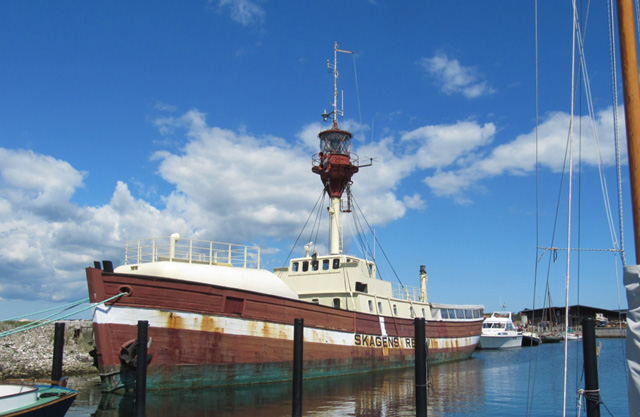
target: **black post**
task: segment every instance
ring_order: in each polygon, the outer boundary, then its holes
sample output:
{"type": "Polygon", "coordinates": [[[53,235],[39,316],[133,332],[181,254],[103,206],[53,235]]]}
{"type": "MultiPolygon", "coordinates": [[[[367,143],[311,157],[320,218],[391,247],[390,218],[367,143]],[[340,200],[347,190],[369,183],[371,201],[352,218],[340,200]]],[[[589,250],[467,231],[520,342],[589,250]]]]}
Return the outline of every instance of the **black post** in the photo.
{"type": "Polygon", "coordinates": [[[595,325],[595,320],[592,318],[586,318],[582,320],[583,342],[584,367],[585,371],[585,393],[587,413],[587,417],[600,417],[600,397],[598,377],[596,348],[595,325]]]}
{"type": "Polygon", "coordinates": [[[293,373],[292,414],[293,417],[302,417],[302,398],[303,376],[303,342],[304,318],[296,318],[294,321],[294,338],[293,373]]]}
{"type": "Polygon", "coordinates": [[[427,417],[427,369],[426,365],[427,355],[425,328],[425,318],[414,318],[414,325],[415,349],[415,379],[416,413],[416,417],[427,417]]]}
{"type": "Polygon", "coordinates": [[[53,358],[52,370],[51,379],[53,381],[59,382],[62,377],[63,354],[64,348],[64,341],[65,323],[55,323],[54,343],[53,358]]]}
{"type": "Polygon", "coordinates": [[[147,365],[147,351],[148,329],[148,321],[143,321],[138,321],[137,346],[137,357],[136,380],[136,417],[144,417],[146,414],[146,387],[147,365]]]}

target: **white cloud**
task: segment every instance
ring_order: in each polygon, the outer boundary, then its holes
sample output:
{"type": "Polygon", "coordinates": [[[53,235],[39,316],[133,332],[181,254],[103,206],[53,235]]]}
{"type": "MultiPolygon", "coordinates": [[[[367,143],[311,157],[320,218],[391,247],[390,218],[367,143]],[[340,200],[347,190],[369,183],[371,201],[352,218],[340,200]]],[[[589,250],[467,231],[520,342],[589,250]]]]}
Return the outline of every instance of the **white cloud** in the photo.
{"type": "Polygon", "coordinates": [[[125,184],[119,182],[109,204],[101,207],[79,207],[69,200],[75,187],[81,186],[82,174],[65,162],[30,152],[1,149],[2,154],[12,161],[19,160],[25,165],[12,167],[13,173],[28,179],[24,182],[11,180],[11,175],[3,175],[0,190],[0,294],[3,299],[35,299],[66,300],[87,297],[83,274],[84,268],[95,260],[110,259],[116,260],[122,257],[124,237],[155,236],[178,230],[187,233],[191,230],[182,220],[176,219],[168,212],[161,212],[143,201],[134,199],[125,184]],[[37,207],[31,201],[57,192],[58,199],[46,199],[37,207]],[[54,213],[61,209],[71,215],[61,216],[54,213]]]}
{"type": "Polygon", "coordinates": [[[476,179],[468,175],[466,171],[463,170],[454,172],[450,171],[442,171],[438,170],[435,174],[424,179],[424,181],[431,189],[434,194],[438,196],[442,196],[453,197],[458,203],[463,204],[471,202],[469,198],[463,195],[461,191],[468,189],[471,184],[473,184],[476,179]]]}
{"type": "MultiPolygon", "coordinates": [[[[26,298],[57,300],[81,298],[87,296],[83,269],[95,260],[110,259],[116,264],[122,263],[124,240],[164,236],[177,232],[184,236],[242,243],[264,239],[293,241],[323,189],[319,177],[311,172],[311,147],[317,148],[317,128],[313,135],[315,144],[303,139],[292,146],[283,139],[267,135],[259,137],[247,133],[245,129],[235,131],[209,126],[203,114],[194,109],[179,117],[165,117],[156,121],[156,126],[174,143],[186,142],[177,152],[161,151],[152,156],[158,164],[157,173],[175,188],[162,198],[165,208],[158,208],[143,199],[134,197],[126,183],[118,182],[108,204],[100,206],[80,206],[71,201],[75,190],[83,185],[84,175],[66,162],[30,151],[0,149],[0,155],[6,163],[0,167],[0,259],[0,297],[6,299],[26,298]]],[[[406,206],[389,190],[379,186],[374,197],[366,194],[367,186],[355,191],[364,210],[374,213],[369,223],[386,223],[405,214],[406,206]]],[[[394,178],[381,180],[382,187],[395,187],[401,177],[394,173],[394,178]]],[[[378,166],[381,173],[395,171],[381,162],[378,166]]],[[[306,127],[300,134],[310,136],[312,128],[306,127]]],[[[274,248],[267,248],[265,253],[275,253],[274,248]]]]}
{"type": "Polygon", "coordinates": [[[413,209],[422,210],[426,208],[426,203],[419,194],[416,193],[411,196],[404,196],[403,200],[405,204],[408,208],[413,209]]]}
{"type": "Polygon", "coordinates": [[[311,153],[318,152],[319,148],[319,144],[318,133],[323,130],[323,126],[319,122],[309,124],[303,127],[297,135],[296,135],[304,149],[311,153]]]}
{"type": "MultiPolygon", "coordinates": [[[[203,113],[193,110],[179,116],[156,120],[157,129],[166,131],[168,139],[186,143],[177,152],[163,151],[154,153],[158,174],[175,188],[162,198],[165,208],[158,208],[143,199],[133,196],[127,183],[117,182],[109,203],[99,206],[80,206],[71,200],[87,174],[74,168],[67,162],[31,151],[0,149],[0,228],[0,298],[77,299],[87,296],[83,270],[95,260],[112,259],[117,265],[122,261],[124,240],[164,236],[177,232],[184,236],[240,243],[292,242],[321,193],[322,187],[318,176],[311,173],[311,153],[316,150],[319,124],[302,128],[294,145],[278,137],[250,135],[245,129],[233,131],[209,125],[203,113]]],[[[535,131],[520,135],[510,142],[494,146],[495,125],[465,121],[447,125],[425,126],[403,134],[397,140],[391,135],[359,146],[354,139],[354,152],[360,155],[360,164],[368,164],[368,157],[374,158],[373,166],[361,168],[354,179],[353,194],[371,226],[386,224],[405,215],[408,210],[423,210],[426,206],[421,189],[405,191],[400,198],[397,191],[411,175],[419,175],[435,195],[449,197],[460,203],[468,203],[471,197],[464,191],[481,188],[483,179],[505,174],[519,175],[532,173],[535,162],[535,131]]],[[[539,158],[542,166],[554,171],[562,168],[569,117],[563,113],[548,114],[539,129],[539,158]]],[[[610,111],[598,112],[595,124],[599,131],[600,146],[605,164],[614,162],[612,139],[610,111]]],[[[583,129],[582,164],[595,164],[597,157],[590,133],[583,129]]],[[[278,249],[267,247],[265,253],[275,253],[278,249]]],[[[590,121],[583,117],[583,127],[590,121]]]]}
{"type": "Polygon", "coordinates": [[[259,25],[263,23],[266,11],[255,2],[250,0],[215,0],[220,9],[229,9],[232,20],[244,26],[248,26],[256,24],[259,25]]]}
{"type": "Polygon", "coordinates": [[[489,123],[482,126],[474,122],[458,122],[453,125],[443,125],[425,126],[403,134],[400,140],[414,142],[417,147],[416,155],[418,168],[440,168],[448,166],[455,162],[460,158],[481,147],[490,144],[496,132],[495,124],[489,123]]]}
{"type": "MultiPolygon", "coordinates": [[[[561,171],[565,163],[569,133],[570,118],[567,113],[556,112],[548,115],[538,128],[538,142],[536,151],[536,130],[518,136],[512,141],[498,146],[487,152],[486,156],[482,156],[458,166],[443,167],[423,180],[436,195],[452,197],[461,202],[468,202],[468,198],[462,196],[462,192],[469,189],[471,185],[476,184],[487,178],[505,174],[520,175],[532,173],[535,169],[537,151],[539,165],[555,172],[561,171]]],[[[588,116],[575,119],[574,126],[582,125],[580,152],[583,166],[597,166],[599,158],[605,166],[615,164],[615,151],[611,107],[597,113],[593,125],[596,130],[596,136],[589,127],[593,124],[588,116]]],[[[574,131],[574,152],[578,151],[578,137],[574,131]]],[[[622,146],[623,153],[627,147],[622,146]]],[[[573,160],[577,164],[577,157],[573,160]]]]}
{"type": "Polygon", "coordinates": [[[169,104],[161,101],[156,101],[155,105],[155,109],[166,112],[175,112],[178,108],[174,105],[169,104]]]}
{"type": "Polygon", "coordinates": [[[462,66],[458,60],[449,58],[445,53],[439,53],[430,58],[422,58],[419,62],[431,77],[435,78],[439,84],[442,91],[447,94],[459,93],[468,98],[476,98],[494,93],[494,89],[489,86],[486,81],[482,80],[482,77],[475,68],[462,66]]]}
{"type": "Polygon", "coordinates": [[[320,189],[318,179],[310,173],[310,156],[299,148],[289,146],[283,141],[272,137],[257,138],[250,135],[207,126],[203,113],[192,110],[180,118],[163,120],[163,124],[169,124],[172,129],[185,129],[190,141],[178,155],[165,151],[155,153],[154,158],[159,161],[158,173],[168,182],[175,185],[176,189],[167,199],[169,206],[177,208],[187,218],[208,213],[200,218],[198,226],[217,236],[242,238],[253,238],[259,229],[263,235],[278,235],[286,232],[280,229],[292,227],[292,219],[307,218],[304,214],[316,199],[320,189]]]}
{"type": "Polygon", "coordinates": [[[58,219],[73,216],[75,211],[74,207],[68,203],[76,188],[82,186],[84,177],[87,173],[77,171],[64,161],[58,160],[50,156],[38,155],[28,150],[11,150],[0,148],[0,158],[3,162],[0,166],[0,197],[18,207],[24,207],[37,212],[48,219],[58,219]]]}

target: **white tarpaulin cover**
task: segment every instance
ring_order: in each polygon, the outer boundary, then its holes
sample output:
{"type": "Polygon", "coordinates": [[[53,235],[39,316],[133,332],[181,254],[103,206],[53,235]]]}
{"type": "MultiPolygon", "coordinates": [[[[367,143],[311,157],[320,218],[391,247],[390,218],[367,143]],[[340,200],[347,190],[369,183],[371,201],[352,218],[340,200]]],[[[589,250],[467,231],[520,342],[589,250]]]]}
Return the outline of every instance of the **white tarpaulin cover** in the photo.
{"type": "Polygon", "coordinates": [[[640,416],[640,265],[631,265],[625,267],[624,274],[624,284],[626,289],[628,305],[626,347],[629,372],[629,416],[640,416]]]}

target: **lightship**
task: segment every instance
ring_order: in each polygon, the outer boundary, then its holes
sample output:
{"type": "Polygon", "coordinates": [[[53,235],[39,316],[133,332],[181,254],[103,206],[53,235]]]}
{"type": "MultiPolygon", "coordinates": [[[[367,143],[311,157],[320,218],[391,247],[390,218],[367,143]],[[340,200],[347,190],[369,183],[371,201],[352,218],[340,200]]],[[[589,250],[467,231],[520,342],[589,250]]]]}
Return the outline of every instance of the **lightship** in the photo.
{"type": "Polygon", "coordinates": [[[346,191],[349,199],[353,175],[362,167],[351,149],[352,134],[338,127],[338,118],[344,114],[337,104],[338,86],[337,56],[341,51],[335,42],[333,69],[334,99],[332,112],[322,114],[325,121],[331,120],[331,127],[319,133],[320,152],[313,157],[312,171],[320,176],[325,191],[330,198],[329,217],[329,253],[322,255],[307,245],[304,256],[290,260],[287,266],[270,271],[260,268],[260,250],[256,247],[183,238],[177,235],[126,242],[125,264],[114,269],[108,260],[86,269],[90,299],[94,304],[115,297],[92,311],[96,346],[95,357],[105,392],[133,386],[135,382],[137,321],[148,320],[148,351],[151,356],[147,376],[147,389],[168,389],[253,384],[290,380],[292,376],[294,318],[304,318],[304,378],[317,378],[414,366],[414,317],[425,317],[429,359],[433,363],[470,358],[481,335],[483,306],[438,304],[429,301],[427,295],[427,273],[423,265],[420,269],[420,288],[393,284],[377,277],[377,265],[373,260],[345,254],[342,249],[341,202],[346,191]]]}

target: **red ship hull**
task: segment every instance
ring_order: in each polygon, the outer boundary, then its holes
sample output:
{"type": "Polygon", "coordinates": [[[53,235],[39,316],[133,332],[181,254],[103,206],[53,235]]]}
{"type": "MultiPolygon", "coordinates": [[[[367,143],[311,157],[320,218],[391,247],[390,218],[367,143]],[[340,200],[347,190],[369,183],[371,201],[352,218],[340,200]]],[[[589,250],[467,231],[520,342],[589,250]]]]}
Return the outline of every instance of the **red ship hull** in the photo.
{"type": "MultiPolygon", "coordinates": [[[[293,324],[295,318],[304,318],[304,378],[332,376],[411,366],[414,359],[413,320],[348,311],[296,300],[218,286],[166,278],[107,272],[94,268],[86,268],[91,303],[99,303],[122,292],[127,294],[97,307],[93,315],[96,344],[96,357],[105,392],[127,387],[134,383],[135,370],[121,355],[123,347],[130,346],[137,336],[137,321],[149,321],[148,335],[150,340],[148,351],[152,356],[147,375],[147,388],[152,389],[188,388],[272,382],[292,380],[293,324]]],[[[446,320],[425,322],[429,348],[429,360],[433,363],[469,358],[475,349],[481,332],[482,319],[464,321],[446,320]]]]}

